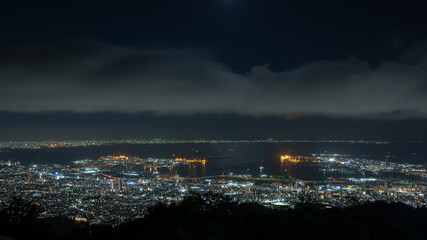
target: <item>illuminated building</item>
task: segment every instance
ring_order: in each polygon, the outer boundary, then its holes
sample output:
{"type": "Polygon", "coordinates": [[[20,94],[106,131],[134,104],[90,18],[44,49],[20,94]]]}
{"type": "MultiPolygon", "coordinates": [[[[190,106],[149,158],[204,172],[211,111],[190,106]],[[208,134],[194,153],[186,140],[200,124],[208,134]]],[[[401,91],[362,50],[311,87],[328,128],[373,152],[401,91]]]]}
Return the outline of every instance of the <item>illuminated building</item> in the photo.
{"type": "Polygon", "coordinates": [[[300,161],[299,159],[295,158],[293,158],[289,155],[282,155],[280,156],[281,162],[297,163],[301,162],[300,161]]]}

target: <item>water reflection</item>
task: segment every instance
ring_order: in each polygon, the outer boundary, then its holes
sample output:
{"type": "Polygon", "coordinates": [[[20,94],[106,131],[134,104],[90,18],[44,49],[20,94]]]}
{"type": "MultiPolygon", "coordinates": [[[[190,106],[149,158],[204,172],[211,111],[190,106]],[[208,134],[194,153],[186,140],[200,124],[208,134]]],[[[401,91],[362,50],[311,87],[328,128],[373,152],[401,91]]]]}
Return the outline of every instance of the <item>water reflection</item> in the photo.
{"type": "MultiPolygon", "coordinates": [[[[326,166],[311,166],[307,164],[293,164],[281,163],[279,153],[284,153],[294,156],[310,156],[314,153],[340,153],[356,158],[367,158],[377,160],[386,160],[387,167],[393,162],[404,162],[409,161],[424,165],[427,158],[427,149],[426,144],[414,143],[391,143],[386,145],[368,144],[326,143],[255,143],[224,144],[183,144],[131,145],[98,146],[81,148],[18,150],[9,150],[0,152],[0,161],[19,161],[23,164],[58,164],[65,165],[77,160],[86,159],[97,159],[104,156],[125,154],[142,158],[160,158],[169,159],[179,157],[197,158],[201,159],[206,157],[208,162],[204,165],[199,163],[194,163],[192,167],[186,165],[156,170],[162,173],[183,176],[194,176],[199,177],[217,175],[223,173],[227,174],[231,172],[235,174],[250,174],[258,177],[260,173],[260,162],[263,161],[264,168],[263,173],[267,175],[273,175],[290,176],[295,178],[324,180],[330,177],[338,177],[363,176],[364,172],[357,173],[323,170],[326,166]]],[[[148,172],[152,166],[142,167],[140,169],[148,172]]],[[[426,180],[424,175],[420,175],[419,180],[426,180]]],[[[127,171],[136,171],[135,166],[134,169],[127,169],[127,171]]],[[[370,176],[370,172],[366,172],[366,177],[370,176]]],[[[156,171],[152,167],[151,172],[156,171]]]]}

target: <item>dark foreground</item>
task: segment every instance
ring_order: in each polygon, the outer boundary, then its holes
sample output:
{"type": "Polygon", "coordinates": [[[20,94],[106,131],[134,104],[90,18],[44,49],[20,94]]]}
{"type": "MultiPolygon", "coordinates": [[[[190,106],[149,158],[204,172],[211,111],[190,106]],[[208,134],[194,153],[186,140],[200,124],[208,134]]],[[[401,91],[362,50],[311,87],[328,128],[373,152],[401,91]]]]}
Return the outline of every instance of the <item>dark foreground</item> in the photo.
{"type": "Polygon", "coordinates": [[[10,207],[1,211],[0,220],[0,239],[149,239],[316,239],[426,239],[425,230],[427,219],[427,208],[415,209],[402,204],[378,202],[374,202],[343,209],[334,208],[330,209],[320,208],[317,204],[309,202],[300,204],[294,209],[273,210],[257,204],[237,204],[222,196],[209,194],[204,196],[196,195],[189,197],[178,205],[158,205],[152,208],[147,216],[143,219],[122,224],[117,227],[98,225],[79,224],[65,218],[41,219],[37,217],[41,210],[33,204],[25,204],[18,200],[10,207]]]}

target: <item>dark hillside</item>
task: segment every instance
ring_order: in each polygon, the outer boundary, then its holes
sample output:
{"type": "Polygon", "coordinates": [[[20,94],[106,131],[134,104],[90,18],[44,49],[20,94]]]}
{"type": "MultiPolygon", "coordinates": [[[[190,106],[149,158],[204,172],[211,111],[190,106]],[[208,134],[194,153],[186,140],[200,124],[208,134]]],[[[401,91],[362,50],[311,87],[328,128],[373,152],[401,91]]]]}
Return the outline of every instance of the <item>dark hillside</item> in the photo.
{"type": "Polygon", "coordinates": [[[273,210],[258,204],[239,204],[219,195],[208,194],[206,195],[194,195],[175,205],[158,205],[152,208],[146,218],[123,224],[115,228],[109,226],[76,224],[62,219],[61,221],[37,219],[37,207],[33,205],[28,205],[18,202],[10,208],[1,211],[1,223],[0,234],[15,239],[41,238],[46,239],[170,239],[359,239],[426,239],[424,233],[427,216],[427,209],[414,209],[403,204],[378,202],[373,202],[353,207],[342,209],[334,208],[330,209],[320,208],[316,203],[307,203],[299,205],[294,209],[273,210]]]}

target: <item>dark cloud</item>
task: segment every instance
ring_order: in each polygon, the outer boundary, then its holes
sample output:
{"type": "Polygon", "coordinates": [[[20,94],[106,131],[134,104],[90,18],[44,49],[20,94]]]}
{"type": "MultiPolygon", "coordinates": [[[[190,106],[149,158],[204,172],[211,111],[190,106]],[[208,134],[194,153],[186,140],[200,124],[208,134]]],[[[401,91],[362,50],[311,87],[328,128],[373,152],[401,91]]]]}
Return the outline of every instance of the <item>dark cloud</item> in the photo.
{"type": "Polygon", "coordinates": [[[384,61],[375,67],[355,57],[334,61],[316,61],[305,64],[295,69],[281,72],[271,71],[268,65],[255,66],[246,74],[238,74],[205,52],[195,50],[126,48],[108,45],[80,43],[44,48],[34,48],[4,49],[0,50],[0,111],[34,112],[43,111],[65,111],[88,112],[113,111],[126,112],[143,112],[148,111],[161,114],[224,113],[232,113],[258,115],[284,115],[297,116],[315,115],[364,117],[369,116],[388,116],[391,112],[400,117],[427,116],[427,53],[421,54],[415,50],[411,50],[398,61],[384,61]]]}

